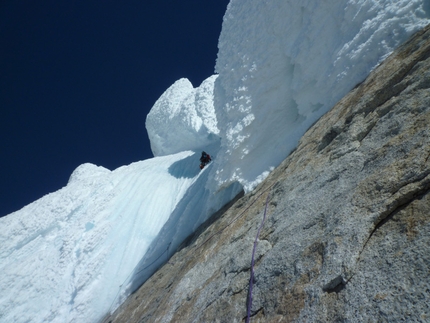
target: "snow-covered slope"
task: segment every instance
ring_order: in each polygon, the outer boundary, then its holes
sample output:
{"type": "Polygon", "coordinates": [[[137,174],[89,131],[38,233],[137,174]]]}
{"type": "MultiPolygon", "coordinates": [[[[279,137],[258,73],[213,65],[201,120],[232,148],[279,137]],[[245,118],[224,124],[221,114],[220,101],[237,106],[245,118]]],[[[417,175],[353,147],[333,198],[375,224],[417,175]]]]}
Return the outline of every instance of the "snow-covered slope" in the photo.
{"type": "Polygon", "coordinates": [[[123,284],[125,289],[131,277],[132,270],[140,261],[152,241],[192,185],[199,177],[198,162],[193,163],[187,160],[193,153],[189,151],[135,163],[112,171],[89,164],[82,165],[74,171],[67,186],[34,202],[21,210],[1,219],[0,242],[0,288],[1,292],[0,307],[0,322],[69,322],[74,319],[78,322],[95,322],[107,311],[120,292],[119,286],[123,284]],[[168,170],[176,163],[182,163],[184,159],[198,171],[193,171],[186,167],[181,168],[182,173],[168,170]]]}
{"type": "Polygon", "coordinates": [[[411,34],[430,22],[429,3],[423,0],[339,1],[231,0],[224,18],[216,67],[219,75],[211,76],[196,89],[185,79],[179,80],[162,95],[147,118],[146,124],[155,158],[125,166],[112,171],[89,164],[82,165],[73,173],[67,186],[0,220],[0,322],[96,322],[108,311],[113,309],[173,253],[182,240],[244,187],[248,192],[294,148],[304,131],[357,83],[364,79],[372,69],[411,34]],[[201,149],[214,155],[214,161],[200,173],[198,166],[201,149]]]}
{"type": "MultiPolygon", "coordinates": [[[[173,254],[180,243],[213,213],[217,207],[213,208],[214,201],[222,206],[234,197],[237,190],[235,186],[216,195],[210,194],[205,185],[211,164],[202,171],[198,168],[200,152],[187,151],[138,162],[111,171],[91,164],[83,164],[73,172],[67,186],[36,201],[18,211],[0,219],[0,322],[96,322],[110,310],[114,309],[155,270],[173,254]]],[[[208,148],[216,151],[216,144],[208,148]]]]}

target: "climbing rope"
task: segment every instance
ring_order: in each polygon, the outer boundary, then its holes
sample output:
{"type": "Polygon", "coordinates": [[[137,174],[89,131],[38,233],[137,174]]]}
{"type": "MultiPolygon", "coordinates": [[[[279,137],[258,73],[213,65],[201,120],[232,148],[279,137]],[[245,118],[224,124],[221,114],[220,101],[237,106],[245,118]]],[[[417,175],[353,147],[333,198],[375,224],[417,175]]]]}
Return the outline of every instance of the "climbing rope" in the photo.
{"type": "Polygon", "coordinates": [[[225,230],[232,224],[244,215],[247,210],[266,192],[272,188],[275,184],[273,184],[264,190],[259,194],[255,198],[239,215],[234,218],[224,227],[211,235],[203,242],[200,245],[196,246],[196,250],[204,245],[216,235],[223,232],[225,230]]]}
{"type": "Polygon", "coordinates": [[[266,217],[268,203],[270,195],[270,192],[269,192],[266,199],[264,214],[262,221],[258,229],[254,243],[253,248],[251,262],[250,276],[249,285],[248,301],[247,312],[247,316],[246,323],[250,322],[251,313],[252,301],[252,292],[254,276],[254,271],[255,255],[256,247],[257,245],[260,232],[264,224],[266,217]]]}
{"type": "MultiPolygon", "coordinates": [[[[211,235],[205,240],[200,244],[195,247],[195,249],[199,249],[212,239],[215,236],[221,233],[225,230],[232,224],[244,215],[247,210],[266,192],[272,188],[276,184],[274,183],[265,189],[259,194],[253,200],[239,215],[234,218],[222,228],[216,232],[211,235]]],[[[146,266],[135,273],[138,266],[137,264],[134,269],[120,286],[118,291],[110,307],[109,313],[112,309],[112,308],[118,297],[120,293],[125,282],[129,280],[132,274],[137,274],[150,267],[164,255],[167,254],[167,257],[169,257],[169,250],[171,243],[169,243],[167,247],[156,259],[146,266]]],[[[266,209],[265,207],[263,222],[262,222],[258,231],[256,240],[254,243],[254,247],[252,256],[251,273],[251,280],[253,279],[254,253],[255,255],[256,244],[258,237],[260,231],[264,223],[266,215],[266,211],[270,193],[269,193],[266,200],[266,209]]],[[[249,323],[250,312],[252,299],[252,280],[250,283],[250,299],[248,303],[248,318],[246,322],[249,323]]],[[[184,259],[186,260],[195,256],[195,251],[189,256],[191,249],[186,252],[184,259]]],[[[184,261],[181,267],[178,272],[181,272],[187,261],[184,261]]]]}

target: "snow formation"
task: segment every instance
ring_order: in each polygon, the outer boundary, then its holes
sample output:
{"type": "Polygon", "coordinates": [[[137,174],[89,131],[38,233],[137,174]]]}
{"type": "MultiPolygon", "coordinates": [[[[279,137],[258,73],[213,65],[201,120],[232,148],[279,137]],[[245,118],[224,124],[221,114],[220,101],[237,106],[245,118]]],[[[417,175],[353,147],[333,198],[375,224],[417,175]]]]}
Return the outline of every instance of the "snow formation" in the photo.
{"type": "Polygon", "coordinates": [[[73,172],[67,186],[36,201],[19,211],[0,219],[0,259],[1,277],[0,322],[72,322],[95,322],[108,311],[120,291],[119,286],[130,279],[129,275],[152,241],[167,220],[177,204],[184,196],[188,188],[199,176],[174,177],[167,171],[170,166],[190,156],[192,152],[183,152],[178,154],[150,159],[111,171],[91,164],[83,164],[73,172]]]}
{"type": "Polygon", "coordinates": [[[152,152],[156,156],[161,156],[175,153],[186,150],[192,150],[201,149],[211,144],[219,141],[217,125],[213,102],[213,91],[214,85],[217,75],[213,75],[204,81],[198,88],[194,89],[190,81],[184,78],[177,81],[168,89],[164,93],[156,102],[147,117],[146,122],[146,126],[150,140],[152,152]]]}
{"type": "Polygon", "coordinates": [[[155,104],[147,119],[146,124],[155,158],[131,164],[112,171],[89,164],[82,165],[74,171],[67,186],[34,202],[20,210],[0,219],[0,322],[97,322],[109,311],[114,309],[161,264],[165,262],[183,240],[214,212],[235,196],[244,187],[248,192],[267,175],[271,168],[279,164],[296,145],[305,130],[360,81],[396,47],[416,31],[430,22],[430,4],[424,0],[353,0],[298,1],[288,0],[232,0],[227,8],[219,41],[219,50],[215,75],[210,77],[195,89],[187,79],[180,79],[166,91],[155,104]],[[201,149],[214,155],[214,162],[200,172],[198,166],[201,149]]]}
{"type": "Polygon", "coordinates": [[[389,53],[413,33],[428,24],[430,7],[428,1],[418,0],[361,0],[291,1],[231,0],[225,15],[219,42],[219,51],[216,67],[219,76],[215,84],[215,108],[222,141],[222,146],[216,162],[216,186],[239,180],[248,192],[267,174],[271,167],[276,166],[290,153],[306,130],[357,84],[363,80],[389,53]]]}

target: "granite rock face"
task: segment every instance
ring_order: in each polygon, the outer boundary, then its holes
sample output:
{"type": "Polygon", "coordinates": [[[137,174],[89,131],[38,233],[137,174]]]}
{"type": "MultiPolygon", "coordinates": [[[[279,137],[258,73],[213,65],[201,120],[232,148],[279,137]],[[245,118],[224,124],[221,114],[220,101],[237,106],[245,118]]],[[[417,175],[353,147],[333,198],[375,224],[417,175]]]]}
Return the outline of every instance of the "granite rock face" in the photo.
{"type": "Polygon", "coordinates": [[[261,231],[256,251],[251,322],[430,322],[430,28],[427,27],[391,55],[361,84],[354,89],[304,135],[295,151],[252,192],[241,198],[216,220],[179,251],[113,314],[105,318],[104,322],[243,322],[246,318],[252,250],[257,231],[267,206],[267,218],[261,231]]]}

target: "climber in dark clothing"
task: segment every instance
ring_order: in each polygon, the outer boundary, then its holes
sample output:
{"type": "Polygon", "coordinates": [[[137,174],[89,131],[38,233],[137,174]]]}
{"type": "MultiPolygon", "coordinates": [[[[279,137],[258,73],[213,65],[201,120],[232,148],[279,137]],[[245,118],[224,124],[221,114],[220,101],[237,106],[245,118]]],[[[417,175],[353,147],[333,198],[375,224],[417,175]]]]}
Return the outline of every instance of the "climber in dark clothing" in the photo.
{"type": "Polygon", "coordinates": [[[205,166],[206,165],[211,161],[211,159],[210,155],[203,151],[200,160],[201,164],[200,162],[200,169],[203,169],[205,166]]]}

